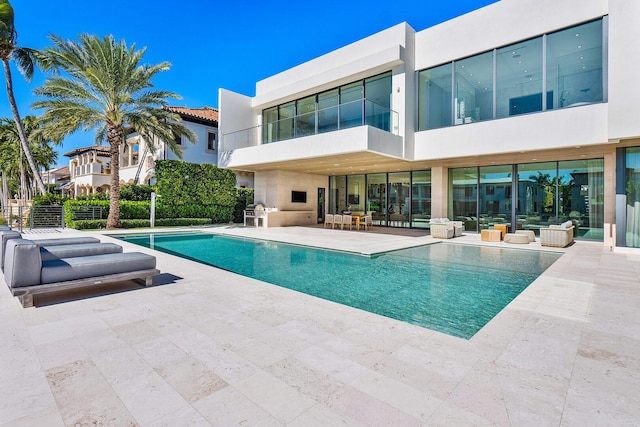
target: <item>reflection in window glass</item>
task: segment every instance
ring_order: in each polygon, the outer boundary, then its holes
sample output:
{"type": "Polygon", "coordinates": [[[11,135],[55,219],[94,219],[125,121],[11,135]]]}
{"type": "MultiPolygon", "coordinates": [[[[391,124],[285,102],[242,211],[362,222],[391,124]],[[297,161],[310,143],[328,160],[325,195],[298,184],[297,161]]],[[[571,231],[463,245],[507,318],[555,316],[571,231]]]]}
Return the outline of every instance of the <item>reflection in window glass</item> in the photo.
{"type": "Polygon", "coordinates": [[[595,159],[558,162],[558,212],[557,223],[559,224],[569,220],[573,222],[575,235],[583,238],[603,240],[604,214],[604,159],[595,159]]]}
{"type": "Polygon", "coordinates": [[[278,111],[279,118],[278,122],[278,140],[284,140],[293,138],[294,134],[294,126],[295,106],[295,102],[291,102],[279,106],[278,111]]]}
{"type": "Polygon", "coordinates": [[[548,227],[550,219],[552,224],[556,224],[555,216],[556,206],[555,189],[557,162],[548,162],[544,163],[522,164],[518,165],[518,184],[517,225],[518,229],[532,230],[539,236],[539,229],[543,227],[548,227]]]}
{"type": "Polygon", "coordinates": [[[263,143],[269,143],[277,141],[277,128],[278,112],[277,107],[272,107],[263,111],[263,143]]]}
{"type": "Polygon", "coordinates": [[[397,173],[389,173],[389,205],[387,210],[389,215],[388,217],[389,225],[397,227],[405,227],[409,226],[410,196],[410,172],[401,172],[397,173]]]}
{"type": "Polygon", "coordinates": [[[346,210],[346,176],[331,176],[330,179],[330,184],[329,205],[328,209],[329,213],[334,214],[340,214],[344,210],[346,210]]]}
{"type": "MultiPolygon", "coordinates": [[[[542,61],[543,57],[542,44],[542,36],[499,49],[497,51],[496,77],[497,85],[496,89],[497,97],[497,117],[502,118],[521,114],[542,111],[543,101],[542,90],[543,72],[542,61]]],[[[552,105],[553,93],[548,91],[546,98],[548,106],[552,105]]]]}
{"type": "Polygon", "coordinates": [[[348,176],[347,185],[347,210],[348,210],[354,213],[363,214],[365,210],[364,190],[365,188],[365,175],[360,174],[358,175],[352,175],[348,176]]]}
{"type": "Polygon", "coordinates": [[[631,247],[640,247],[640,147],[626,148],[626,181],[626,212],[627,217],[626,228],[626,246],[631,247]]]}
{"type": "Polygon", "coordinates": [[[452,64],[448,63],[437,67],[419,72],[419,130],[434,129],[452,125],[452,64]]]}
{"type": "Polygon", "coordinates": [[[547,91],[554,93],[552,107],[547,108],[563,108],[603,101],[603,66],[602,19],[551,34],[547,37],[547,91]]]}
{"type": "Polygon", "coordinates": [[[315,134],[315,96],[316,95],[301,99],[296,102],[296,137],[301,137],[315,134]]]}
{"type": "Polygon", "coordinates": [[[338,117],[339,93],[337,88],[318,95],[318,133],[333,131],[338,129],[338,117]]]}
{"type": "Polygon", "coordinates": [[[457,125],[491,119],[493,118],[493,52],[488,52],[455,62],[455,71],[454,124],[457,125]]]}
{"type": "Polygon", "coordinates": [[[469,167],[467,168],[457,168],[449,170],[449,184],[450,216],[455,220],[464,221],[464,230],[471,231],[478,231],[477,196],[477,189],[478,171],[476,167],[469,167]]]}
{"type": "Polygon", "coordinates": [[[480,189],[479,222],[479,229],[493,228],[494,224],[511,224],[512,200],[511,196],[512,180],[512,165],[500,165],[498,166],[488,166],[480,168],[480,189]]]}
{"type": "Polygon", "coordinates": [[[362,81],[346,85],[340,88],[340,128],[342,129],[363,125],[363,105],[362,101],[363,97],[363,82],[362,81]]]}
{"type": "Polygon", "coordinates": [[[387,200],[386,183],[386,173],[379,173],[377,174],[371,174],[367,175],[367,193],[368,213],[371,213],[372,217],[373,223],[377,225],[386,225],[387,200]]]}
{"type": "Polygon", "coordinates": [[[431,211],[431,171],[416,171],[412,173],[412,202],[411,209],[412,221],[411,226],[418,228],[428,228],[431,211]]]}
{"type": "Polygon", "coordinates": [[[366,124],[389,132],[390,128],[391,87],[391,72],[385,74],[365,79],[365,91],[366,103],[365,108],[366,120],[366,124]]]}

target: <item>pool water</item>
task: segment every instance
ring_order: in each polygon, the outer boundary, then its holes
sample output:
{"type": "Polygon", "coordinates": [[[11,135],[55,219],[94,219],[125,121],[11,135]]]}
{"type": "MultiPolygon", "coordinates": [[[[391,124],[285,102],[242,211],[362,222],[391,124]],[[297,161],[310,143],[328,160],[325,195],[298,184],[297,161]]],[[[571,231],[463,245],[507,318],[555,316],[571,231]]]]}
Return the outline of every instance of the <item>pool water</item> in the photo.
{"type": "Polygon", "coordinates": [[[560,257],[559,253],[444,243],[439,243],[389,252],[370,257],[356,254],[267,241],[222,236],[206,233],[166,234],[118,235],[112,236],[132,243],[218,267],[242,275],[332,301],[462,338],[469,339],[560,257]]]}

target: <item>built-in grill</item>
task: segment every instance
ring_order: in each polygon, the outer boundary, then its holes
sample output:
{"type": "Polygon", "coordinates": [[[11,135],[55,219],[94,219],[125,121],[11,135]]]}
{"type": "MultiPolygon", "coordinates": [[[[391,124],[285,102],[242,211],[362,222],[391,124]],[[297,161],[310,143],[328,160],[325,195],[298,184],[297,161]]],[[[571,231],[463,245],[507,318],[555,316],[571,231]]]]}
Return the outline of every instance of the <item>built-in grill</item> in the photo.
{"type": "Polygon", "coordinates": [[[262,204],[258,203],[259,204],[249,204],[244,211],[244,225],[247,226],[247,219],[252,219],[255,227],[260,226],[260,220],[262,220],[262,226],[267,228],[267,217],[268,213],[262,204]]]}

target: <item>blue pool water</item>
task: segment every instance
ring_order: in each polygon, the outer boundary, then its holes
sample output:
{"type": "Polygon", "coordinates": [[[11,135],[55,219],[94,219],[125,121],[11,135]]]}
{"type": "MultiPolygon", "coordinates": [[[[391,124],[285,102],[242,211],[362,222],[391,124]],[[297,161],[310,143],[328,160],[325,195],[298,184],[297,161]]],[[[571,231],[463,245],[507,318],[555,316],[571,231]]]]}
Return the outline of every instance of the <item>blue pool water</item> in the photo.
{"type": "Polygon", "coordinates": [[[133,243],[228,270],[239,274],[353,307],[463,338],[470,338],[552,264],[559,258],[559,254],[549,252],[441,243],[394,251],[371,257],[354,254],[267,241],[222,236],[205,233],[172,234],[155,234],[112,236],[133,243]]]}

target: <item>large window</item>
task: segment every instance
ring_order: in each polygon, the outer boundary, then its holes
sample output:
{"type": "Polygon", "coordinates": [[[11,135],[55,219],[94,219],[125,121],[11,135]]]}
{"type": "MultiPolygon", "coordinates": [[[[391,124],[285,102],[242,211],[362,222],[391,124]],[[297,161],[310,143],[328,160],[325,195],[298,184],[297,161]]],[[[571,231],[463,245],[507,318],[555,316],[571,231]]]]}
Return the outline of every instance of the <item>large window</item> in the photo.
{"type": "Polygon", "coordinates": [[[418,131],[487,120],[605,101],[606,82],[604,76],[606,65],[604,27],[605,18],[527,40],[438,66],[419,72],[418,110],[418,131]]]}
{"type": "Polygon", "coordinates": [[[411,187],[410,172],[399,172],[397,173],[390,173],[388,178],[389,182],[389,198],[388,217],[389,225],[399,227],[405,227],[409,226],[411,187]]]}
{"type": "Polygon", "coordinates": [[[465,230],[470,231],[478,231],[478,216],[477,207],[478,195],[477,191],[478,185],[478,174],[477,167],[469,167],[465,168],[449,169],[449,186],[450,202],[451,206],[450,211],[452,218],[464,222],[465,230]]]}
{"type": "Polygon", "coordinates": [[[626,246],[631,247],[640,247],[640,147],[635,147],[631,148],[627,148],[625,157],[626,169],[625,179],[626,191],[626,246]]]}
{"type": "Polygon", "coordinates": [[[391,72],[379,75],[345,85],[320,93],[263,110],[263,128],[262,133],[263,143],[267,143],[301,137],[358,126],[368,125],[391,132],[392,113],[397,120],[397,114],[391,111],[391,72]]]}
{"type": "Polygon", "coordinates": [[[427,228],[429,223],[431,212],[431,171],[417,171],[412,173],[412,181],[411,185],[412,193],[411,199],[412,207],[411,211],[412,217],[412,222],[410,226],[420,228],[427,228]]]}
{"type": "Polygon", "coordinates": [[[603,39],[602,20],[600,20],[550,34],[547,39],[547,91],[555,94],[551,108],[563,108],[603,101],[603,39]]]}
{"type": "Polygon", "coordinates": [[[439,128],[452,125],[452,64],[444,64],[444,65],[420,72],[420,82],[419,95],[420,99],[419,116],[419,130],[439,128]]]}
{"type": "Polygon", "coordinates": [[[455,62],[455,98],[454,103],[455,107],[454,122],[457,125],[485,120],[493,118],[493,52],[489,52],[455,62]]]}
{"type": "Polygon", "coordinates": [[[479,196],[479,229],[493,228],[494,224],[511,224],[512,212],[512,165],[500,165],[498,166],[492,166],[480,167],[479,180],[480,189],[479,196]]]}

